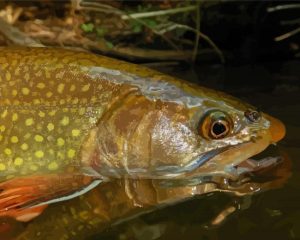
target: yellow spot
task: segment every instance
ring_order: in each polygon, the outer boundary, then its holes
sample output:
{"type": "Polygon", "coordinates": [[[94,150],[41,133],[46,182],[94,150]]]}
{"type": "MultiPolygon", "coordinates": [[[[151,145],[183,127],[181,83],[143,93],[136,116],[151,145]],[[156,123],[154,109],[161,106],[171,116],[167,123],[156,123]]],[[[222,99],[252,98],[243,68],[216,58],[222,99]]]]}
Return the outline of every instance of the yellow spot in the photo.
{"type": "Polygon", "coordinates": [[[15,89],[13,90],[12,91],[12,95],[15,96],[18,94],[17,90],[15,89]]]}
{"type": "Polygon", "coordinates": [[[11,139],[12,144],[13,143],[17,143],[19,140],[17,136],[12,136],[11,139]]]}
{"type": "Polygon", "coordinates": [[[15,58],[14,60],[11,61],[11,66],[16,66],[18,62],[15,58]]]}
{"type": "Polygon", "coordinates": [[[46,78],[50,78],[51,77],[49,72],[46,70],[45,73],[46,78]]]}
{"type": "Polygon", "coordinates": [[[7,108],[6,111],[5,109],[1,115],[2,118],[5,118],[6,117],[8,113],[7,108]]]}
{"type": "Polygon", "coordinates": [[[26,133],[24,136],[25,140],[26,139],[30,138],[31,134],[30,133],[26,133]]]}
{"type": "Polygon", "coordinates": [[[66,84],[60,83],[57,88],[57,92],[61,94],[62,93],[63,93],[65,85],[66,84]]]}
{"type": "Polygon", "coordinates": [[[65,104],[65,99],[60,99],[59,103],[62,105],[65,104]]]}
{"type": "Polygon", "coordinates": [[[80,89],[84,92],[85,92],[89,90],[90,86],[90,84],[87,84],[85,85],[80,89]]]}
{"type": "Polygon", "coordinates": [[[21,88],[23,89],[21,90],[24,95],[28,95],[30,91],[28,88],[24,87],[25,88],[21,88]]]}
{"type": "Polygon", "coordinates": [[[33,118],[28,118],[27,120],[26,118],[25,124],[26,126],[30,126],[34,123],[33,118]]]}
{"type": "Polygon", "coordinates": [[[0,141],[2,141],[3,137],[4,136],[0,135],[0,141]]]}
{"type": "Polygon", "coordinates": [[[37,105],[38,104],[41,102],[40,99],[35,99],[34,98],[33,103],[37,105]]]}
{"type": "Polygon", "coordinates": [[[18,114],[16,113],[15,112],[12,116],[12,121],[17,121],[18,119],[18,114]]]}
{"type": "Polygon", "coordinates": [[[12,154],[12,150],[10,148],[6,148],[5,147],[4,152],[6,155],[11,155],[12,154]]]}
{"type": "Polygon", "coordinates": [[[5,164],[1,163],[0,164],[0,171],[2,171],[6,170],[6,168],[5,164]]]}
{"type": "Polygon", "coordinates": [[[25,73],[24,78],[27,82],[30,78],[29,74],[27,73],[25,73]]]}
{"type": "Polygon", "coordinates": [[[35,156],[38,158],[40,158],[44,157],[44,152],[40,150],[39,150],[35,152],[35,156]]]}
{"type": "Polygon", "coordinates": [[[54,116],[56,114],[56,110],[53,110],[49,112],[48,115],[50,116],[54,116]]]}
{"type": "Polygon", "coordinates": [[[36,142],[42,142],[44,140],[43,136],[39,135],[35,135],[34,139],[35,139],[36,142]]]}
{"type": "Polygon", "coordinates": [[[73,83],[70,88],[71,93],[73,91],[75,91],[76,87],[73,83]]]}
{"type": "Polygon", "coordinates": [[[80,134],[80,130],[78,129],[73,129],[72,131],[72,135],[75,137],[79,136],[80,134]]]}
{"type": "Polygon", "coordinates": [[[49,91],[46,93],[46,97],[50,98],[53,94],[53,93],[49,91]]]}
{"type": "Polygon", "coordinates": [[[23,164],[23,159],[21,157],[17,157],[16,159],[15,157],[14,164],[17,166],[19,166],[23,164]]]}
{"type": "Polygon", "coordinates": [[[67,154],[69,158],[73,158],[75,155],[76,151],[73,149],[69,149],[67,154]]]}
{"type": "Polygon", "coordinates": [[[60,123],[64,126],[68,125],[69,123],[69,117],[65,116],[65,118],[64,116],[60,123]]]}
{"type": "Polygon", "coordinates": [[[38,123],[36,127],[37,130],[42,131],[43,127],[42,124],[38,123]]]}
{"type": "Polygon", "coordinates": [[[52,131],[54,128],[54,124],[53,123],[49,123],[47,126],[48,131],[52,131]]]}
{"type": "Polygon", "coordinates": [[[1,63],[2,70],[5,70],[9,65],[7,62],[2,64],[1,63]]]}
{"type": "Polygon", "coordinates": [[[31,165],[30,168],[32,171],[35,171],[39,168],[35,165],[31,165]]]}
{"type": "Polygon", "coordinates": [[[86,220],[87,220],[89,216],[89,212],[87,211],[82,211],[78,213],[80,214],[79,215],[81,219],[86,220]]]}
{"type": "Polygon", "coordinates": [[[65,159],[65,156],[63,152],[59,152],[59,150],[56,155],[57,158],[60,159],[65,159]]]}
{"type": "Polygon", "coordinates": [[[0,131],[3,132],[5,131],[6,127],[4,125],[0,125],[0,131]]]}
{"type": "Polygon", "coordinates": [[[73,104],[77,104],[79,101],[79,100],[76,96],[72,101],[73,104]]]}
{"type": "Polygon", "coordinates": [[[57,141],[57,145],[59,146],[63,146],[65,144],[65,140],[62,138],[58,138],[57,141]]]}
{"type": "Polygon", "coordinates": [[[41,111],[37,114],[41,117],[45,117],[45,113],[41,111]]]}
{"type": "Polygon", "coordinates": [[[45,83],[40,82],[40,83],[37,84],[37,88],[41,89],[45,88],[45,83]]]}
{"type": "Polygon", "coordinates": [[[26,150],[28,149],[28,144],[24,143],[21,145],[21,149],[25,151],[26,150]]]}
{"type": "Polygon", "coordinates": [[[15,71],[14,73],[17,77],[20,73],[20,68],[15,68],[15,71]]]}
{"type": "Polygon", "coordinates": [[[6,75],[5,76],[7,81],[10,81],[11,80],[11,76],[10,72],[6,72],[6,75]]]}
{"type": "Polygon", "coordinates": [[[20,103],[20,101],[16,99],[14,99],[13,102],[15,105],[19,105],[20,103]]]}
{"type": "Polygon", "coordinates": [[[80,114],[78,115],[84,115],[85,113],[85,108],[80,108],[78,113],[80,114]]]}
{"type": "Polygon", "coordinates": [[[48,165],[48,169],[50,170],[54,170],[58,169],[58,164],[56,162],[52,162],[48,165]]]}
{"type": "Polygon", "coordinates": [[[36,72],[35,71],[35,76],[40,77],[42,76],[42,71],[41,70],[37,71],[38,69],[35,64],[34,69],[36,72]]]}

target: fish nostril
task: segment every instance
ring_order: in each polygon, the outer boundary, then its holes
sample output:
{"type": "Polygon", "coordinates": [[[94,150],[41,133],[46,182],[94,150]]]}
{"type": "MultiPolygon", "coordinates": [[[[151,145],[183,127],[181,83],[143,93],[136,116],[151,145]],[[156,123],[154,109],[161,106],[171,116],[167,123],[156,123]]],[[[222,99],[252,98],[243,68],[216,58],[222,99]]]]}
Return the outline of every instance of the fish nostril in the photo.
{"type": "Polygon", "coordinates": [[[244,115],[250,122],[254,122],[254,123],[259,121],[261,119],[261,115],[258,111],[249,109],[245,111],[244,115]]]}

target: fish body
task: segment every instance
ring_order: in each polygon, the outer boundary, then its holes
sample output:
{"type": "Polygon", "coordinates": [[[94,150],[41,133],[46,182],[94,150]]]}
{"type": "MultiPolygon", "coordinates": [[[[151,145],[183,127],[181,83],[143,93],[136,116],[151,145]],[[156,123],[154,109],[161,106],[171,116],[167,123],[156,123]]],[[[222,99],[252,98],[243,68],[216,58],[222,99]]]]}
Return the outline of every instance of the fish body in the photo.
{"type": "Polygon", "coordinates": [[[85,193],[100,183],[118,179],[177,179],[182,180],[201,179],[210,175],[238,177],[237,166],[246,159],[262,151],[270,144],[279,141],[284,135],[284,125],[268,115],[257,112],[254,107],[222,93],[191,84],[140,66],[93,54],[53,48],[2,48],[0,55],[0,215],[8,215],[23,221],[29,220],[37,215],[47,204],[70,199],[85,193]],[[32,214],[33,209],[37,210],[37,214],[32,214]]]}

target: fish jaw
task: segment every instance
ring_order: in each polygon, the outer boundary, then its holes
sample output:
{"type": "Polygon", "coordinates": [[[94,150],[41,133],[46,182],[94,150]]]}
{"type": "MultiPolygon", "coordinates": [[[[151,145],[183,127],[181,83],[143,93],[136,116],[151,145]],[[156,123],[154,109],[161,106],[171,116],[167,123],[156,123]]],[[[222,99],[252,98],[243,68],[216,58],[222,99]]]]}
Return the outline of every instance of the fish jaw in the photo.
{"type": "MultiPolygon", "coordinates": [[[[214,150],[219,152],[200,166],[192,171],[185,174],[186,177],[205,176],[210,176],[217,175],[235,179],[239,177],[240,173],[238,168],[254,156],[264,151],[270,144],[274,144],[281,140],[285,135],[285,127],[283,123],[279,120],[266,114],[262,114],[264,119],[269,122],[269,127],[266,129],[260,131],[259,135],[243,143],[240,143],[226,148],[214,150]]],[[[269,158],[263,160],[262,169],[264,165],[265,166],[273,165],[278,161],[274,158],[269,158]]],[[[257,165],[254,164],[252,167],[248,165],[247,171],[249,172],[257,170],[257,165]]],[[[208,154],[213,155],[211,152],[208,154]]]]}

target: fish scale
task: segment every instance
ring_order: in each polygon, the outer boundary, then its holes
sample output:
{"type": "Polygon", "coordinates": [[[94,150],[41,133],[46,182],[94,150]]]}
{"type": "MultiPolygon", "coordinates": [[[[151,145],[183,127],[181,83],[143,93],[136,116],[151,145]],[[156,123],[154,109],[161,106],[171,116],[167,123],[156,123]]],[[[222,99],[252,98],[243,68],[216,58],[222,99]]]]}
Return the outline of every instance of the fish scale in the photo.
{"type": "Polygon", "coordinates": [[[1,84],[0,117],[1,140],[0,149],[0,181],[18,175],[30,175],[38,171],[46,172],[59,170],[63,172],[67,166],[80,165],[79,153],[80,147],[90,128],[94,126],[101,114],[104,102],[103,95],[97,93],[99,85],[97,81],[92,81],[70,63],[65,55],[62,62],[57,58],[51,60],[50,54],[45,51],[38,51],[27,49],[22,51],[2,51],[0,61],[1,84]],[[14,59],[12,65],[6,65],[14,59]],[[39,54],[28,54],[32,51],[39,54]]]}

